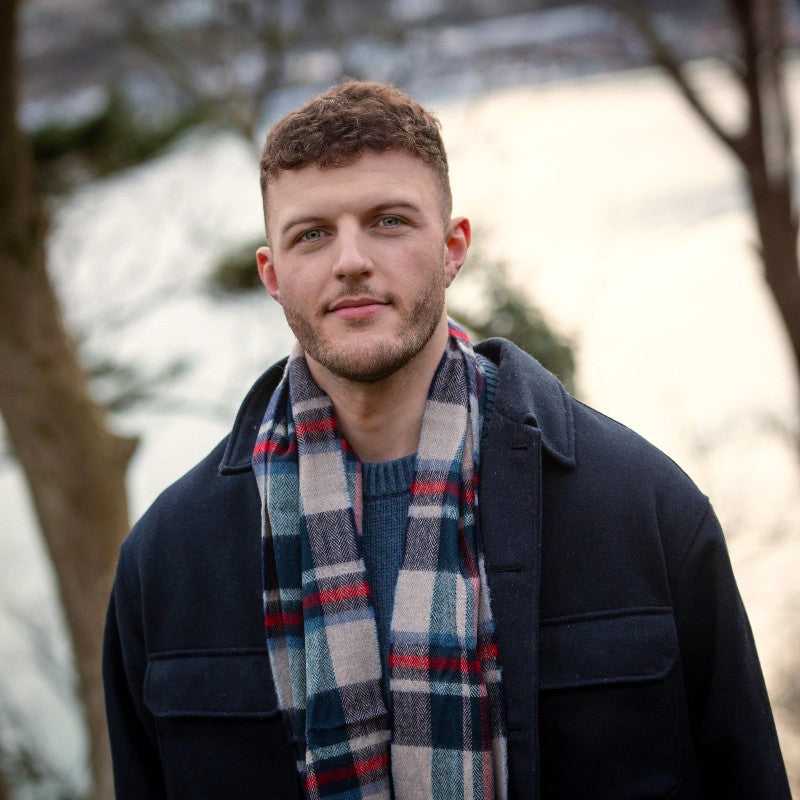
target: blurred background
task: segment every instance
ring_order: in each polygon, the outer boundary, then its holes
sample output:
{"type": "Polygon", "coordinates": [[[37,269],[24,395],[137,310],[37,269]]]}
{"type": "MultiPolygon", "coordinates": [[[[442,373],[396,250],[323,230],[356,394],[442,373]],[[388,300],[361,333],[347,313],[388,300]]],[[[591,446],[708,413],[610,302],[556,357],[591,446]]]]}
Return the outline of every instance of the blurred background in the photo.
{"type": "Polygon", "coordinates": [[[723,526],[757,640],[796,797],[800,795],[800,587],[800,436],[798,429],[800,334],[796,164],[791,139],[800,129],[800,3],[793,0],[640,0],[634,3],[480,0],[0,0],[0,644],[0,798],[96,799],[112,797],[99,678],[99,639],[119,541],[157,494],[225,436],[246,388],[292,343],[279,309],[258,287],[253,250],[263,242],[257,152],[270,121],[345,75],[398,83],[439,115],[450,159],[456,213],[470,216],[476,231],[472,260],[451,292],[451,312],[479,336],[508,335],[551,367],[581,399],[639,431],[678,461],[712,499],[723,526]]]}

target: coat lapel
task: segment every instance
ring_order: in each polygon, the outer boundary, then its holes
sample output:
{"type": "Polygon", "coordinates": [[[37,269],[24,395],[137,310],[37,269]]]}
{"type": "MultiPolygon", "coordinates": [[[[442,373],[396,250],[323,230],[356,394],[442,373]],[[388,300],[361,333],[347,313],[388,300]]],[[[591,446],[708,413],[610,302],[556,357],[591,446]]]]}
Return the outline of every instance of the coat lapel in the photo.
{"type": "Polygon", "coordinates": [[[541,463],[542,441],[540,431],[532,425],[510,421],[505,415],[494,413],[482,438],[479,507],[486,566],[503,679],[508,740],[509,798],[537,798],[539,781],[538,734],[539,615],[541,511],[541,463]]]}

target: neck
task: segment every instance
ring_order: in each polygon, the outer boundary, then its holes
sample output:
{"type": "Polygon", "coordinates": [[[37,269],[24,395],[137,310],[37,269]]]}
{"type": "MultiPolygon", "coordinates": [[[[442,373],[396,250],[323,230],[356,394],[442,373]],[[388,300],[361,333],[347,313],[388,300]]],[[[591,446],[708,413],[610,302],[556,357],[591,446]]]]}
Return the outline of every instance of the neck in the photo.
{"type": "Polygon", "coordinates": [[[308,358],[309,368],[316,382],[328,395],[332,401],[340,431],[361,460],[371,462],[388,461],[408,455],[417,451],[429,388],[447,342],[447,326],[445,318],[423,349],[403,367],[385,379],[368,384],[349,381],[320,368],[320,365],[308,358]]]}

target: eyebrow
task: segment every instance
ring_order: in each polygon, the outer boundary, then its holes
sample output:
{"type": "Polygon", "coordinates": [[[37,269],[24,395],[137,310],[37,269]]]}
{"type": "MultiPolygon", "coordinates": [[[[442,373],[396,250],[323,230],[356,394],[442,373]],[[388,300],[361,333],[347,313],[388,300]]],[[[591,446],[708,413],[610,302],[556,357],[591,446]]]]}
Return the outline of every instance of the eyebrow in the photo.
{"type": "Polygon", "coordinates": [[[322,222],[323,218],[319,216],[307,216],[305,217],[297,217],[286,222],[281,228],[280,233],[280,237],[285,236],[288,231],[294,227],[301,225],[312,224],[318,224],[322,222]]]}
{"type": "MultiPolygon", "coordinates": [[[[402,210],[418,211],[420,210],[418,205],[407,200],[393,200],[383,201],[368,209],[366,213],[369,216],[385,211],[397,209],[402,210]]],[[[325,222],[325,217],[318,215],[309,215],[289,219],[281,228],[280,233],[280,237],[284,237],[291,229],[297,226],[311,224],[319,224],[325,222]]]]}

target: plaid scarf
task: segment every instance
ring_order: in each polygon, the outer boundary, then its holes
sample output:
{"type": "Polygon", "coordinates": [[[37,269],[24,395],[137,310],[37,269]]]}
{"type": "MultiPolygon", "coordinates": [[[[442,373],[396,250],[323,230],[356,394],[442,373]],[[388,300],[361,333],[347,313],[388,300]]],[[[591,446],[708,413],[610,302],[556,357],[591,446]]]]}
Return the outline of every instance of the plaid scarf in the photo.
{"type": "Polygon", "coordinates": [[[265,625],[271,665],[279,704],[298,760],[298,768],[307,798],[436,800],[505,800],[507,793],[506,743],[497,652],[477,521],[477,472],[480,425],[478,394],[483,380],[468,336],[450,321],[448,345],[433,380],[425,409],[410,503],[404,558],[396,587],[389,652],[392,721],[383,696],[376,626],[360,545],[361,503],[360,462],[338,433],[332,401],[316,386],[299,345],[295,346],[283,378],[270,401],[253,451],[253,466],[262,499],[265,625]]]}

